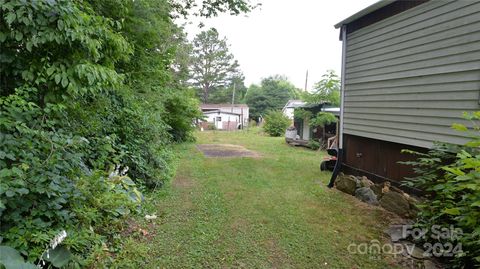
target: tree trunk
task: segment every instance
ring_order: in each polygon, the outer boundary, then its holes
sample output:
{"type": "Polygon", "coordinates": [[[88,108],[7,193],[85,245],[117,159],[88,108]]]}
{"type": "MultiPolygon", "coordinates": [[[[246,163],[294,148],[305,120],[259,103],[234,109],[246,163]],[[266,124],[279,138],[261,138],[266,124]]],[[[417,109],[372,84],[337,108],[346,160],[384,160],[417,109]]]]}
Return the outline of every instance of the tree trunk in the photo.
{"type": "Polygon", "coordinates": [[[203,90],[203,102],[204,104],[208,103],[209,91],[209,87],[208,85],[204,85],[203,90]]]}

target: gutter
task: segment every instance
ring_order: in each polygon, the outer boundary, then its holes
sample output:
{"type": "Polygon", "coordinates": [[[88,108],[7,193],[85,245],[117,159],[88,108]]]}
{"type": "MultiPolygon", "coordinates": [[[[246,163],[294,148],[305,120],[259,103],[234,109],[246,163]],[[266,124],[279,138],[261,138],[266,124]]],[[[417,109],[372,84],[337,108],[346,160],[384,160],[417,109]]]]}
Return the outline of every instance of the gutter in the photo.
{"type": "Polygon", "coordinates": [[[343,161],[343,134],[344,112],[345,86],[346,64],[346,59],[347,37],[347,25],[342,25],[341,32],[342,48],[342,52],[341,83],[341,95],[340,112],[340,116],[338,138],[339,138],[338,143],[337,159],[328,187],[331,188],[334,186],[334,183],[341,169],[343,161]]]}

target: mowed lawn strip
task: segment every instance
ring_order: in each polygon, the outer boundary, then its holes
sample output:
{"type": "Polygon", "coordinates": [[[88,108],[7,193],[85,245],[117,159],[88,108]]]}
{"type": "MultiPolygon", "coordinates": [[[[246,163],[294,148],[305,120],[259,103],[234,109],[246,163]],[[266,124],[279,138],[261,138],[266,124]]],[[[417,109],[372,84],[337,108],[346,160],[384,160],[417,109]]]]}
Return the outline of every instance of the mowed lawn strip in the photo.
{"type": "Polygon", "coordinates": [[[193,143],[179,146],[180,159],[177,174],[174,180],[161,190],[149,196],[147,204],[159,218],[151,221],[137,220],[142,232],[131,234],[126,241],[124,248],[116,258],[114,266],[123,267],[166,268],[381,268],[390,267],[391,258],[371,255],[349,253],[348,246],[352,243],[368,243],[372,240],[385,240],[382,231],[388,226],[389,216],[385,211],[368,206],[345,194],[325,187],[330,177],[330,172],[320,172],[319,163],[326,153],[287,146],[283,138],[274,138],[262,135],[257,128],[248,131],[230,132],[211,131],[198,133],[198,144],[232,144],[242,146],[257,153],[260,157],[219,158],[205,157],[193,143]]]}

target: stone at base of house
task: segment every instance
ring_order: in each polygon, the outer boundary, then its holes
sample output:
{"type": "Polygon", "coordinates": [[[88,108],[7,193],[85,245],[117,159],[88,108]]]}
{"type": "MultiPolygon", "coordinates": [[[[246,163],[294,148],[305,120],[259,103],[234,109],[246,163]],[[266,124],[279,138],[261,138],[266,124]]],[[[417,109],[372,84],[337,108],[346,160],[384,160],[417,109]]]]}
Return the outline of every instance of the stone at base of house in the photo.
{"type": "Polygon", "coordinates": [[[379,204],[377,198],[377,197],[373,191],[373,190],[368,187],[360,187],[362,188],[357,188],[355,191],[355,197],[360,200],[366,203],[373,205],[377,205],[379,204]]]}
{"type": "Polygon", "coordinates": [[[383,194],[382,190],[384,187],[384,185],[382,184],[375,184],[370,187],[377,197],[377,199],[381,199],[384,193],[383,194]]]}
{"type": "Polygon", "coordinates": [[[400,189],[390,185],[389,181],[382,184],[375,184],[365,176],[361,177],[357,177],[340,173],[335,182],[336,188],[341,191],[347,193],[356,197],[362,201],[372,205],[380,205],[385,209],[402,217],[414,217],[417,211],[416,206],[417,200],[405,193],[400,189]]]}
{"type": "Polygon", "coordinates": [[[364,176],[363,175],[360,179],[360,183],[362,187],[365,187],[369,188],[374,185],[376,185],[373,182],[366,177],[364,176]]]}
{"type": "Polygon", "coordinates": [[[390,191],[386,193],[385,193],[379,202],[381,206],[387,210],[397,214],[403,217],[408,217],[410,214],[410,207],[409,203],[402,194],[399,193],[394,191],[390,191]]]}
{"type": "Polygon", "coordinates": [[[401,246],[400,250],[403,252],[396,254],[398,264],[406,268],[440,269],[444,268],[439,262],[427,252],[426,252],[421,248],[408,240],[408,234],[403,233],[403,225],[412,225],[410,224],[396,224],[391,226],[384,232],[390,236],[392,244],[392,249],[397,249],[401,246]]]}
{"type": "Polygon", "coordinates": [[[347,193],[351,195],[355,195],[355,191],[357,187],[358,181],[354,176],[348,176],[342,173],[340,173],[337,178],[335,182],[335,185],[337,189],[343,192],[347,193]]]}

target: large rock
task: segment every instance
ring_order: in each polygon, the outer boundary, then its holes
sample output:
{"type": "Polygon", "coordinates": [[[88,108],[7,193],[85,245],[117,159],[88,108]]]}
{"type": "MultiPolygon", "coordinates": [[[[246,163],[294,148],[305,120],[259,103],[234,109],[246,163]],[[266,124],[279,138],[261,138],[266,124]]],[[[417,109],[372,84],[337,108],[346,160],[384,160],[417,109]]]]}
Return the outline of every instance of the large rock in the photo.
{"type": "Polygon", "coordinates": [[[384,186],[382,185],[384,184],[375,184],[370,187],[377,197],[377,199],[382,199],[380,198],[384,195],[383,194],[382,190],[384,186]]]}
{"type": "Polygon", "coordinates": [[[378,205],[378,202],[377,197],[373,191],[370,188],[366,187],[362,187],[355,190],[355,197],[360,200],[369,204],[374,205],[378,205]]]}
{"type": "Polygon", "coordinates": [[[374,185],[374,183],[366,177],[364,176],[363,175],[360,179],[361,188],[362,187],[367,187],[369,188],[374,185]]]}
{"type": "Polygon", "coordinates": [[[351,195],[355,195],[355,192],[358,180],[353,176],[347,176],[342,173],[343,174],[340,174],[335,182],[335,185],[337,189],[343,192],[347,193],[351,195]]]}
{"type": "Polygon", "coordinates": [[[379,202],[381,206],[387,210],[397,214],[403,217],[408,217],[410,214],[410,206],[408,201],[405,197],[405,196],[400,193],[393,191],[389,191],[383,195],[379,202]]]}

